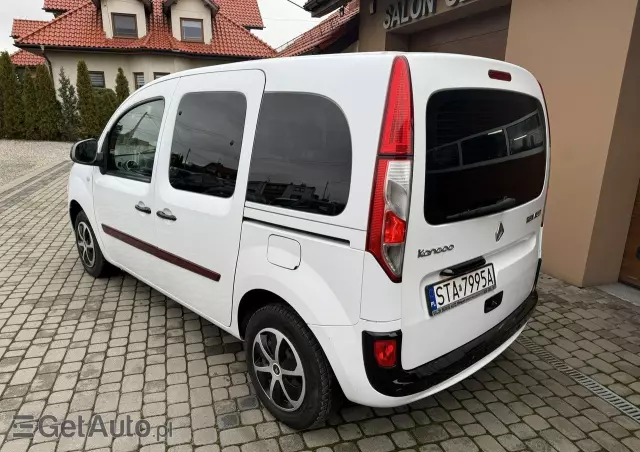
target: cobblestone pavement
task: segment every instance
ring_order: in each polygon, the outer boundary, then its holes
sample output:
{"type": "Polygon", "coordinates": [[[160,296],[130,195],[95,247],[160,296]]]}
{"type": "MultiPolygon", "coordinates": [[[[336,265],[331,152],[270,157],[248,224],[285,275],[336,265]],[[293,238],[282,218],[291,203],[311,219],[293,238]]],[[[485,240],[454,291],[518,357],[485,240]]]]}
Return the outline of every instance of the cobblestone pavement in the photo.
{"type": "Polygon", "coordinates": [[[19,177],[39,168],[69,159],[69,154],[71,143],[63,142],[56,142],[0,140],[0,187],[19,177]]]}
{"type": "MultiPolygon", "coordinates": [[[[0,419],[1,451],[137,450],[178,452],[191,450],[236,452],[313,450],[327,452],[412,450],[426,452],[508,451],[611,452],[640,451],[640,425],[559,370],[518,342],[486,368],[444,392],[414,404],[394,409],[373,409],[362,406],[347,405],[321,429],[298,433],[275,421],[258,402],[248,381],[242,345],[193,313],[126,275],[96,280],[84,274],[76,252],[65,209],[66,168],[0,206],[0,419]],[[99,413],[103,420],[147,419],[154,433],[144,437],[50,437],[38,433],[32,438],[16,438],[11,426],[14,415],[76,419],[80,414],[88,424],[92,415],[99,413]],[[155,426],[171,424],[172,436],[165,440],[155,434],[155,426]]],[[[640,309],[598,291],[578,289],[546,276],[540,282],[541,304],[524,335],[534,343],[636,405],[640,405],[640,309]]]]}

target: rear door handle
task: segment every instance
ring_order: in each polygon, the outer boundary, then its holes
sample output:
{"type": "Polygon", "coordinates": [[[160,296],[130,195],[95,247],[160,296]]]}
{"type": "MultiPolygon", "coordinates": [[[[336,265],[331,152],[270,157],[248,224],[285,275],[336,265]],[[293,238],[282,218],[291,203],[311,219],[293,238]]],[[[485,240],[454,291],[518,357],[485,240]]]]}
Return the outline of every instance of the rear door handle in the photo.
{"type": "Polygon", "coordinates": [[[171,212],[169,209],[164,209],[164,210],[156,212],[157,216],[163,219],[171,221],[176,221],[177,219],[171,212]]]}
{"type": "Polygon", "coordinates": [[[135,209],[141,212],[146,214],[150,214],[151,212],[151,208],[147,207],[143,202],[137,202],[139,203],[135,205],[135,209]]]}
{"type": "Polygon", "coordinates": [[[482,257],[478,257],[465,262],[464,262],[448,268],[441,271],[440,276],[445,277],[451,277],[460,275],[476,269],[486,264],[486,260],[482,257]]]}

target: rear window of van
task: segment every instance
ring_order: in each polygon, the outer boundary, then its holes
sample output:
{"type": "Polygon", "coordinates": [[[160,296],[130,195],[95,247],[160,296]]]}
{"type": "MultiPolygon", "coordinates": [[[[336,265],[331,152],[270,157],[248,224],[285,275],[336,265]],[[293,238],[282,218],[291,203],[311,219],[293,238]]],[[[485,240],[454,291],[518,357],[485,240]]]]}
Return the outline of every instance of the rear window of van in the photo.
{"type": "Polygon", "coordinates": [[[339,215],[345,208],[349,195],[352,160],[352,150],[349,126],[342,110],[331,100],[325,97],[308,93],[264,93],[252,153],[246,200],[281,208],[331,216],[339,215]]]}
{"type": "Polygon", "coordinates": [[[536,98],[517,92],[483,89],[461,89],[436,92],[428,101],[426,126],[427,148],[424,214],[428,223],[436,225],[469,219],[496,213],[527,203],[540,195],[544,184],[546,169],[546,126],[542,106],[536,98]]]}

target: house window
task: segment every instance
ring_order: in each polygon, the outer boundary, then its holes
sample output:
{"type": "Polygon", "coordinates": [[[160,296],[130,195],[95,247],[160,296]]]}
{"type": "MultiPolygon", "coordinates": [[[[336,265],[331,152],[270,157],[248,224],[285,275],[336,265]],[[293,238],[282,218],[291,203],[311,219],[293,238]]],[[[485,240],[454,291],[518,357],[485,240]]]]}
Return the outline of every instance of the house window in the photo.
{"type": "Polygon", "coordinates": [[[123,38],[137,38],[138,36],[137,24],[136,15],[132,14],[128,14],[112,13],[113,35],[114,37],[123,38]]]}
{"type": "Polygon", "coordinates": [[[105,79],[104,72],[102,71],[90,71],[89,74],[91,82],[91,86],[95,88],[105,88],[105,79]]]}
{"type": "Polygon", "coordinates": [[[133,73],[134,79],[135,88],[136,90],[140,88],[145,85],[144,73],[139,73],[135,72],[137,73],[133,73]]]}
{"type": "Polygon", "coordinates": [[[203,20],[199,19],[191,19],[181,18],[181,35],[183,41],[200,42],[200,43],[204,42],[203,27],[203,20]]]}
{"type": "Polygon", "coordinates": [[[158,72],[154,72],[154,80],[155,80],[164,76],[170,75],[170,73],[158,72]]]}

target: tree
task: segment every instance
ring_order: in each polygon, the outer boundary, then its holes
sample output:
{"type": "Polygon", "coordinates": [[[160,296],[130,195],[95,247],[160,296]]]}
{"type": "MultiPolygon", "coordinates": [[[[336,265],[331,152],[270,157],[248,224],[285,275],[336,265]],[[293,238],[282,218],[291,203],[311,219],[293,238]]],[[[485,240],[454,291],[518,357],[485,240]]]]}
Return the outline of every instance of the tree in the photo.
{"type": "Polygon", "coordinates": [[[0,92],[2,92],[2,116],[3,118],[2,131],[3,136],[9,138],[24,138],[23,124],[24,114],[22,101],[20,91],[20,84],[13,64],[7,51],[0,53],[0,92]]]}
{"type": "Polygon", "coordinates": [[[96,89],[95,94],[98,108],[97,111],[100,130],[104,129],[104,128],[118,106],[117,94],[112,90],[103,88],[104,89],[96,89]]]}
{"type": "Polygon", "coordinates": [[[38,132],[38,112],[37,99],[34,81],[34,75],[31,70],[26,69],[23,78],[22,100],[24,112],[24,136],[28,139],[33,139],[37,138],[38,132]]]}
{"type": "Polygon", "coordinates": [[[56,96],[53,80],[47,66],[41,65],[36,68],[35,82],[37,105],[37,129],[39,138],[45,140],[55,140],[60,138],[61,119],[61,108],[56,96]]]}
{"type": "Polygon", "coordinates": [[[58,92],[61,103],[62,128],[62,138],[69,141],[75,141],[78,137],[78,131],[79,119],[77,106],[78,102],[75,89],[66,75],[64,68],[60,68],[59,81],[60,86],[58,92]]]}
{"type": "Polygon", "coordinates": [[[78,99],[78,109],[80,117],[80,129],[81,135],[88,138],[92,137],[97,138],[101,131],[99,124],[99,118],[96,98],[86,63],[81,59],[77,65],[77,82],[76,86],[78,99]]]}
{"type": "Polygon", "coordinates": [[[117,98],[117,105],[119,106],[130,94],[129,84],[128,80],[125,75],[122,68],[118,68],[118,73],[116,79],[116,90],[115,90],[117,98]]]}

